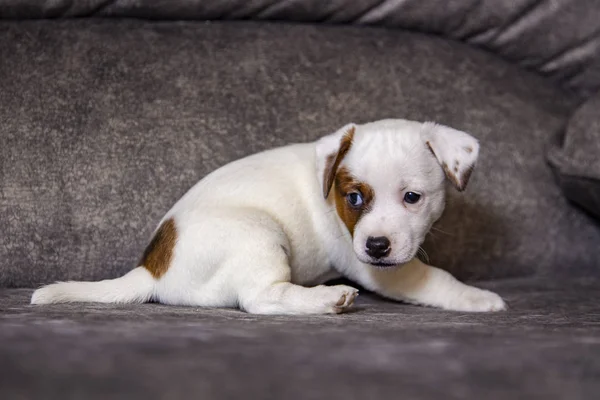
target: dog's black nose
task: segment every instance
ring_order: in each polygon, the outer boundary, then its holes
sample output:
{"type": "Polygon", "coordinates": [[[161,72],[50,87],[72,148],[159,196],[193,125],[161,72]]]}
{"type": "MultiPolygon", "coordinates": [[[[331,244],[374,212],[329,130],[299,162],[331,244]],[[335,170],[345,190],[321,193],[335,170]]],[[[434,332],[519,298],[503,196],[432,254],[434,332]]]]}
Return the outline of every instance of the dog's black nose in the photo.
{"type": "Polygon", "coordinates": [[[385,257],[391,252],[390,242],[388,238],[384,236],[378,237],[368,237],[366,244],[366,251],[368,255],[372,257],[377,259],[385,257]]]}

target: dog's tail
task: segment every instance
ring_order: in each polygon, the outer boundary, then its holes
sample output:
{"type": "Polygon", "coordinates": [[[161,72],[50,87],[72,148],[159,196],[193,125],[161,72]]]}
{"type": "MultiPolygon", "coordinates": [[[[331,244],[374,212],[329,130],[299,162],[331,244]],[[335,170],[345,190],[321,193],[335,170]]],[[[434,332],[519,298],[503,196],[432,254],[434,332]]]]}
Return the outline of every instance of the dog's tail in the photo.
{"type": "Polygon", "coordinates": [[[141,303],[149,301],[151,298],[155,287],[156,281],[147,269],[143,267],[137,267],[125,275],[119,278],[94,282],[77,282],[73,281],[65,282],[59,282],[42,287],[34,292],[31,300],[31,304],[43,304],[77,302],[122,303],[141,303]]]}

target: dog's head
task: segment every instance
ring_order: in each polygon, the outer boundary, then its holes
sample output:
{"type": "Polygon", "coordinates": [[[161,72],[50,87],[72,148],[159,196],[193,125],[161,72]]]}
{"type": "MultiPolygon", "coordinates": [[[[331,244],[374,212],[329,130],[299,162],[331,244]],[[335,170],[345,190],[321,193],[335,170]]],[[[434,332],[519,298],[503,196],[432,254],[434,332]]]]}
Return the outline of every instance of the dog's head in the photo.
{"type": "Polygon", "coordinates": [[[323,195],[335,208],[340,221],[352,237],[354,252],[360,261],[382,267],[403,264],[414,258],[432,224],[441,216],[445,203],[445,179],[460,191],[464,190],[478,156],[479,148],[477,140],[466,133],[441,125],[401,120],[384,120],[363,125],[349,124],[334,133],[319,140],[316,147],[318,180],[322,185],[323,195]]]}

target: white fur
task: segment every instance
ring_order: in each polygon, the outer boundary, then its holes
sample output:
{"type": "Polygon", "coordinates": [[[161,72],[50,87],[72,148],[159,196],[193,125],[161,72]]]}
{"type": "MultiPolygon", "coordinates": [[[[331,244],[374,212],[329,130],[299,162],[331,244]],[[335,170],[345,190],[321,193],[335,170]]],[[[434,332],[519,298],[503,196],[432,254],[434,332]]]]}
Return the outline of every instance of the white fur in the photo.
{"type": "Polygon", "coordinates": [[[151,299],[155,285],[155,282],[151,274],[144,268],[138,267],[119,278],[94,282],[77,282],[73,281],[65,282],[60,282],[46,286],[35,291],[31,300],[31,304],[42,304],[72,302],[128,303],[144,303],[151,299]]]}
{"type": "Polygon", "coordinates": [[[444,206],[444,174],[439,164],[445,162],[450,166],[458,158],[462,168],[471,168],[478,155],[477,141],[465,133],[441,126],[402,120],[386,120],[364,125],[349,125],[314,143],[292,145],[264,152],[233,162],[211,173],[186,193],[162,219],[174,218],[178,236],[171,265],[162,277],[156,280],[141,266],[121,278],[99,282],[77,282],[57,283],[37,290],[31,299],[34,304],[75,301],[122,302],[142,302],[152,299],[166,304],[222,307],[238,307],[251,313],[281,314],[336,313],[349,309],[358,291],[346,285],[326,286],[320,285],[331,278],[346,276],[367,288],[389,298],[460,311],[492,311],[505,309],[505,304],[498,295],[460,283],[445,271],[424,264],[414,257],[432,223],[441,216],[444,206]],[[352,236],[339,217],[333,204],[323,198],[323,176],[327,157],[337,154],[341,138],[351,127],[355,128],[353,145],[340,164],[374,188],[375,200],[372,209],[360,219],[352,236]],[[390,237],[392,250],[387,260],[397,265],[384,268],[374,266],[364,250],[366,237],[384,235],[390,237]],[[402,201],[405,191],[417,191],[423,195],[420,204],[408,205],[402,201]],[[466,155],[463,148],[471,146],[474,150],[466,155]]]}

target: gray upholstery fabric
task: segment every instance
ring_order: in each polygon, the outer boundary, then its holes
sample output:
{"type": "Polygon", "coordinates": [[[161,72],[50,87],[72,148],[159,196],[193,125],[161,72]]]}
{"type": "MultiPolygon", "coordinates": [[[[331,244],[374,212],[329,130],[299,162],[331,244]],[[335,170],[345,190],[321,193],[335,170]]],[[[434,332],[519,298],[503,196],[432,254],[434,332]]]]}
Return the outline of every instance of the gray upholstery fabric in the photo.
{"type": "Polygon", "coordinates": [[[335,0],[331,1],[309,0],[188,0],[163,1],[143,0],[0,0],[0,18],[80,17],[86,16],[134,17],[158,19],[192,19],[209,20],[232,19],[258,19],[315,22],[364,24],[408,29],[439,34],[480,46],[526,67],[534,69],[583,95],[589,95],[600,88],[600,0],[470,0],[453,1],[441,0],[357,0],[335,0]]]}
{"type": "Polygon", "coordinates": [[[153,23],[129,20],[66,20],[0,23],[0,77],[0,135],[2,139],[0,187],[0,287],[32,286],[64,279],[94,280],[118,276],[134,266],[158,220],[191,185],[215,168],[244,155],[291,142],[313,140],[350,121],[363,122],[390,117],[437,121],[472,133],[482,141],[481,157],[466,193],[452,194],[445,218],[426,245],[432,263],[448,269],[463,279],[597,271],[600,227],[568,205],[555,183],[544,156],[575,106],[569,96],[537,76],[525,72],[486,53],[434,37],[389,30],[248,23],[153,23]]]}
{"type": "Polygon", "coordinates": [[[239,399],[518,399],[594,399],[600,391],[600,305],[597,300],[599,282],[543,281],[529,280],[500,281],[486,287],[496,290],[508,299],[512,309],[504,313],[486,314],[455,313],[383,301],[362,293],[357,299],[357,312],[335,316],[254,316],[231,310],[168,307],[155,304],[139,305],[62,305],[37,307],[26,305],[31,289],[0,289],[0,396],[4,399],[239,399]]]}
{"type": "MultiPolygon", "coordinates": [[[[248,315],[238,311],[144,305],[73,304],[45,306],[28,305],[32,289],[0,289],[0,399],[254,399],[360,399],[383,398],[432,399],[591,399],[600,392],[600,306],[597,300],[600,230],[598,224],[566,203],[544,158],[548,149],[556,144],[578,100],[548,81],[467,46],[429,36],[389,30],[248,23],[159,23],[109,19],[15,22],[0,23],[0,287],[33,286],[59,279],[99,279],[118,276],[133,267],[158,219],[195,181],[226,162],[273,146],[314,139],[350,121],[363,122],[388,117],[434,120],[471,132],[482,141],[481,159],[465,194],[452,194],[447,214],[426,244],[432,262],[463,277],[482,278],[537,274],[533,277],[493,281],[482,285],[504,296],[512,309],[498,314],[462,314],[393,303],[362,293],[355,312],[336,316],[269,317],[248,315]]],[[[120,7],[156,17],[146,2],[97,2],[90,11],[90,2],[0,2],[0,16],[116,14],[120,7]]],[[[566,37],[582,35],[590,40],[576,47],[582,65],[567,50],[555,75],[576,68],[566,83],[584,91],[592,69],[588,51],[595,46],[582,19],[580,32],[562,28],[538,40],[563,44],[566,37]]],[[[531,46],[543,53],[544,47],[523,32],[524,44],[503,40],[529,28],[546,2],[540,2],[492,36],[507,49],[531,46]]],[[[590,136],[586,126],[594,111],[584,107],[571,119],[564,147],[556,150],[568,163],[590,136]]],[[[360,11],[364,23],[417,14],[416,2],[409,1],[360,11]]],[[[306,15],[316,15],[305,1],[287,2],[260,11],[267,19],[306,7],[306,15]]],[[[331,20],[338,20],[352,8],[334,9],[342,2],[331,2],[331,20]]],[[[240,14],[217,17],[241,18],[259,2],[248,2],[238,8],[240,14]]],[[[455,29],[450,18],[434,31],[455,29]]],[[[198,9],[216,7],[217,2],[197,2],[198,9]]],[[[558,9],[581,2],[552,2],[558,9]]],[[[192,19],[196,8],[181,12],[192,19]]],[[[169,10],[185,3],[169,2],[169,10]]],[[[167,2],[153,2],[159,11],[167,2]]]]}
{"type": "Polygon", "coordinates": [[[559,182],[566,196],[600,219],[600,92],[579,108],[570,119],[562,145],[553,148],[549,155],[549,160],[556,169],[559,182]]]}

